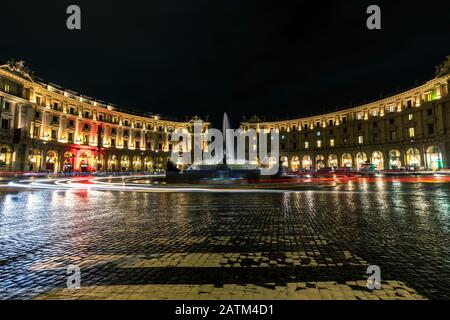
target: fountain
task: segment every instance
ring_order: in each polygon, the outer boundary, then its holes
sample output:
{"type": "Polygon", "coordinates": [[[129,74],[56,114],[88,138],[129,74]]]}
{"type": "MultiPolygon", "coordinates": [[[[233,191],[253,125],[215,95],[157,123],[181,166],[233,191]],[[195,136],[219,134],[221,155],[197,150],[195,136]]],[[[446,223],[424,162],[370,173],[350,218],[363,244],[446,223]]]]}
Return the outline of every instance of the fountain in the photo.
{"type": "Polygon", "coordinates": [[[186,181],[190,182],[198,180],[228,181],[245,180],[252,180],[259,179],[261,172],[258,168],[249,164],[235,165],[237,164],[227,164],[226,157],[226,133],[231,127],[227,113],[225,113],[223,117],[224,154],[223,160],[221,164],[212,165],[200,163],[196,163],[190,166],[186,171],[182,172],[178,170],[173,170],[173,166],[170,166],[170,170],[167,170],[166,175],[166,179],[174,181],[186,181]]]}

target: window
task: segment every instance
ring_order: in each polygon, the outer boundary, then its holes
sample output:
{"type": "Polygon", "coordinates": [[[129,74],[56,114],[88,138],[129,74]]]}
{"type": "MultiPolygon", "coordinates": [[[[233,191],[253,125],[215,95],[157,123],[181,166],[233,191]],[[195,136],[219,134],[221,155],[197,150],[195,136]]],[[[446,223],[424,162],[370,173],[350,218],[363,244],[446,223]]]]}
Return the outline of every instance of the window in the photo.
{"type": "Polygon", "coordinates": [[[74,107],[70,107],[69,112],[70,114],[75,115],[75,108],[74,107]]]}
{"type": "Polygon", "coordinates": [[[89,135],[83,135],[83,143],[87,145],[88,143],[89,145],[89,135]]]}
{"type": "Polygon", "coordinates": [[[374,143],[378,143],[379,142],[379,138],[378,134],[373,134],[373,141],[374,143]]]}
{"type": "Polygon", "coordinates": [[[297,143],[294,142],[293,144],[293,148],[294,150],[297,149],[297,143]]]}
{"type": "Polygon", "coordinates": [[[53,140],[57,140],[58,132],[58,130],[52,130],[51,133],[51,139],[53,140]]]}
{"type": "MultiPolygon", "coordinates": [[[[162,126],[158,126],[158,131],[163,131],[163,127],[162,126]]],[[[161,149],[162,149],[162,148],[161,147],[161,149]]]]}
{"type": "Polygon", "coordinates": [[[362,120],[362,113],[358,113],[356,116],[357,120],[362,120]]]}
{"type": "Polygon", "coordinates": [[[135,147],[136,149],[140,149],[140,142],[138,141],[135,142],[135,147]]]}
{"type": "Polygon", "coordinates": [[[294,125],[292,129],[294,130],[292,131],[296,131],[296,126],[294,125]]]}
{"type": "Polygon", "coordinates": [[[347,118],[345,117],[344,118],[343,116],[342,121],[344,124],[347,122],[347,118]]]}
{"type": "Polygon", "coordinates": [[[40,128],[41,127],[38,126],[34,127],[33,132],[33,137],[39,137],[40,135],[40,128]]]}
{"type": "Polygon", "coordinates": [[[319,131],[316,133],[317,137],[320,137],[321,136],[321,132],[319,131]]]}
{"type": "Polygon", "coordinates": [[[378,124],[377,126],[377,122],[374,122],[373,125],[374,128],[377,128],[378,124]]]}
{"type": "Polygon", "coordinates": [[[309,142],[305,142],[305,149],[308,149],[309,147],[309,142]]]}
{"type": "Polygon", "coordinates": [[[395,119],[390,119],[389,121],[391,125],[395,124],[395,119]]]}
{"type": "Polygon", "coordinates": [[[429,92],[425,94],[425,98],[427,102],[428,102],[432,101],[433,97],[432,92],[429,92]]]}
{"type": "Polygon", "coordinates": [[[10,111],[10,104],[11,106],[10,102],[6,101],[5,100],[4,107],[5,112],[6,111],[10,111]]]}
{"type": "Polygon", "coordinates": [[[373,117],[377,117],[378,115],[378,110],[372,110],[372,115],[373,117]]]}
{"type": "Polygon", "coordinates": [[[329,120],[329,125],[332,126],[333,126],[333,120],[329,120]]]}
{"type": "Polygon", "coordinates": [[[124,126],[129,126],[129,121],[127,120],[124,121],[124,126]]]}
{"type": "Polygon", "coordinates": [[[74,143],[73,142],[73,133],[69,132],[68,135],[68,142],[74,143]]]}
{"type": "Polygon", "coordinates": [[[53,108],[54,110],[58,110],[59,105],[57,104],[59,103],[55,102],[53,104],[53,108]]]}
{"type": "Polygon", "coordinates": [[[359,144],[363,144],[364,142],[364,137],[363,136],[359,136],[358,138],[358,142],[359,144]]]}
{"type": "Polygon", "coordinates": [[[361,131],[362,128],[361,125],[358,125],[357,128],[358,131],[361,131]]]}
{"type": "Polygon", "coordinates": [[[9,129],[9,124],[10,120],[6,119],[2,119],[1,126],[2,129],[9,129]]]}
{"type": "Polygon", "coordinates": [[[410,138],[414,138],[415,136],[415,129],[416,128],[413,127],[409,128],[409,136],[410,138]]]}
{"type": "Polygon", "coordinates": [[[429,135],[433,135],[435,133],[434,124],[428,124],[427,126],[427,130],[429,135]]]}
{"type": "Polygon", "coordinates": [[[391,141],[395,141],[397,138],[397,131],[390,131],[390,135],[391,141]]]}
{"type": "Polygon", "coordinates": [[[111,139],[111,147],[115,147],[116,145],[116,140],[115,139],[111,139]]]}
{"type": "Polygon", "coordinates": [[[281,144],[281,149],[284,150],[285,150],[285,144],[281,144]]]}
{"type": "Polygon", "coordinates": [[[86,118],[90,118],[90,114],[87,110],[84,114],[85,119],[86,118]]]}
{"type": "Polygon", "coordinates": [[[86,122],[83,126],[83,130],[89,130],[90,129],[89,124],[86,124],[86,122]]]}
{"type": "Polygon", "coordinates": [[[126,129],[123,133],[124,136],[127,137],[129,136],[129,133],[126,129]]]}
{"type": "Polygon", "coordinates": [[[331,135],[335,134],[334,133],[334,130],[330,130],[329,133],[331,135]]]}
{"type": "Polygon", "coordinates": [[[10,85],[6,83],[5,82],[4,88],[6,93],[9,93],[10,91],[10,85]]]}
{"type": "Polygon", "coordinates": [[[433,109],[428,109],[427,112],[428,116],[432,116],[433,114],[433,109]]]}
{"type": "Polygon", "coordinates": [[[308,125],[306,123],[304,126],[305,131],[306,130],[308,130],[308,125]]]}
{"type": "Polygon", "coordinates": [[[319,128],[320,128],[320,122],[316,122],[316,127],[319,128]]]}
{"type": "Polygon", "coordinates": [[[69,120],[68,123],[68,128],[73,128],[74,126],[74,121],[73,120],[69,120]]]}
{"type": "Polygon", "coordinates": [[[412,121],[414,117],[413,118],[413,114],[409,114],[408,118],[410,122],[411,121],[412,121]]]}
{"type": "Polygon", "coordinates": [[[330,147],[335,147],[335,141],[336,140],[332,139],[330,141],[330,147]]]}
{"type": "Polygon", "coordinates": [[[124,140],[123,143],[124,148],[128,148],[128,140],[124,140]]]}
{"type": "Polygon", "coordinates": [[[406,104],[407,106],[407,108],[412,108],[412,100],[407,100],[406,104]]]}
{"type": "Polygon", "coordinates": [[[317,140],[317,148],[321,148],[322,146],[322,141],[321,140],[317,140]]]}
{"type": "Polygon", "coordinates": [[[395,111],[395,106],[393,105],[389,106],[388,109],[389,113],[394,113],[395,111]]]}
{"type": "Polygon", "coordinates": [[[114,129],[113,127],[111,131],[112,135],[116,135],[117,132],[115,128],[114,129]]]}
{"type": "Polygon", "coordinates": [[[161,142],[158,146],[158,149],[161,150],[162,150],[162,146],[161,142]]]}
{"type": "Polygon", "coordinates": [[[99,114],[98,116],[98,120],[101,121],[103,121],[104,117],[104,115],[103,114],[99,114]]]}
{"type": "Polygon", "coordinates": [[[346,133],[347,133],[347,128],[343,128],[343,132],[346,133]]]}
{"type": "Polygon", "coordinates": [[[53,124],[58,123],[58,117],[57,116],[53,116],[52,119],[52,123],[55,123],[53,124]]]}

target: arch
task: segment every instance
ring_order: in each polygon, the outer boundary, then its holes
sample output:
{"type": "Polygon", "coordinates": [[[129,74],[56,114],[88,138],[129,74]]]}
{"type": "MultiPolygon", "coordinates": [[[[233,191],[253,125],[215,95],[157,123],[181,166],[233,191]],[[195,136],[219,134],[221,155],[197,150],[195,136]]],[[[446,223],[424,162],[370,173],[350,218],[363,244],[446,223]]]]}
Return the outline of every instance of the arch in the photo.
{"type": "Polygon", "coordinates": [[[389,152],[389,169],[393,169],[394,170],[398,169],[402,167],[401,154],[401,153],[399,150],[395,149],[390,151],[389,152]]]}
{"type": "Polygon", "coordinates": [[[154,170],[153,165],[153,161],[151,157],[147,156],[144,159],[144,171],[147,172],[153,172],[154,170]]]}
{"type": "Polygon", "coordinates": [[[288,157],[284,156],[280,158],[280,161],[283,167],[289,167],[289,162],[288,157]]]}
{"type": "Polygon", "coordinates": [[[419,168],[421,163],[421,157],[420,150],[416,148],[411,148],[407,150],[406,155],[406,165],[415,169],[419,168]]]}
{"type": "Polygon", "coordinates": [[[351,154],[349,153],[344,153],[342,156],[342,167],[350,168],[353,167],[353,158],[351,154]]]}
{"type": "Polygon", "coordinates": [[[141,171],[142,169],[142,161],[140,156],[134,156],[132,160],[132,165],[133,171],[141,171]]]}
{"type": "Polygon", "coordinates": [[[377,170],[384,170],[384,156],[382,152],[380,151],[374,151],[371,156],[371,163],[375,165],[377,170]]]}
{"type": "Polygon", "coordinates": [[[73,153],[69,151],[66,151],[63,155],[63,171],[66,172],[72,172],[74,169],[74,163],[75,157],[73,153]]]}
{"type": "Polygon", "coordinates": [[[366,153],[364,152],[358,152],[356,156],[356,162],[357,170],[359,170],[362,166],[368,162],[368,158],[366,153]]]}
{"type": "Polygon", "coordinates": [[[427,169],[435,171],[443,168],[443,162],[441,150],[438,146],[433,145],[426,149],[426,155],[427,169]]]}
{"type": "Polygon", "coordinates": [[[107,168],[109,172],[116,172],[118,169],[118,160],[117,156],[113,154],[114,155],[109,155],[107,159],[107,168]]]}
{"type": "Polygon", "coordinates": [[[120,165],[120,170],[123,171],[128,171],[130,168],[130,160],[129,156],[125,155],[123,156],[121,156],[120,165]]]}
{"type": "Polygon", "coordinates": [[[53,150],[49,150],[48,152],[47,150],[45,161],[45,170],[48,172],[55,172],[55,171],[58,167],[58,159],[57,152],[53,150]]]}
{"type": "Polygon", "coordinates": [[[298,172],[300,169],[300,158],[297,156],[293,156],[291,160],[291,170],[294,172],[298,172]]]}
{"type": "Polygon", "coordinates": [[[312,164],[311,157],[309,155],[305,155],[304,157],[303,155],[302,162],[302,168],[307,170],[311,170],[312,166],[312,164]]]}
{"type": "Polygon", "coordinates": [[[37,149],[32,149],[29,151],[28,164],[28,170],[31,171],[39,171],[41,167],[42,159],[42,154],[41,150],[37,149]]]}
{"type": "Polygon", "coordinates": [[[325,167],[325,157],[322,155],[317,155],[315,161],[316,159],[316,169],[319,170],[325,167]]]}
{"type": "Polygon", "coordinates": [[[6,170],[6,168],[10,168],[12,161],[11,163],[12,157],[12,153],[11,148],[7,145],[4,145],[0,146],[0,170],[6,170]]]}
{"type": "Polygon", "coordinates": [[[333,168],[337,168],[339,166],[338,161],[338,156],[334,154],[330,154],[328,157],[328,167],[333,168]]]}
{"type": "Polygon", "coordinates": [[[78,166],[80,171],[83,172],[89,172],[91,169],[90,158],[90,154],[87,152],[81,152],[78,157],[79,166],[78,166]]]}

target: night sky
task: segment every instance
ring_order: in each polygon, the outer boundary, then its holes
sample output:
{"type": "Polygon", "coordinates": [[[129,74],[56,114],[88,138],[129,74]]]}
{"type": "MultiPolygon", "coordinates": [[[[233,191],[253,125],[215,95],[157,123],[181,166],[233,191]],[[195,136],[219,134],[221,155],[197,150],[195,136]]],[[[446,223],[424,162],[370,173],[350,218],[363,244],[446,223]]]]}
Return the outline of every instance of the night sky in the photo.
{"type": "Polygon", "coordinates": [[[208,116],[218,128],[223,111],[228,112],[235,127],[243,116],[259,115],[274,119],[329,111],[376,98],[429,79],[434,76],[434,67],[450,54],[450,0],[408,1],[263,1],[208,0],[94,1],[46,1],[23,2],[10,1],[1,5],[2,34],[0,48],[0,59],[3,63],[11,58],[24,59],[39,77],[77,92],[127,108],[175,116],[193,115],[208,116]],[[66,7],[71,4],[80,5],[82,12],[82,31],[69,31],[66,27],[66,7]],[[372,3],[382,7],[382,31],[371,31],[366,28],[366,9],[372,3]]]}

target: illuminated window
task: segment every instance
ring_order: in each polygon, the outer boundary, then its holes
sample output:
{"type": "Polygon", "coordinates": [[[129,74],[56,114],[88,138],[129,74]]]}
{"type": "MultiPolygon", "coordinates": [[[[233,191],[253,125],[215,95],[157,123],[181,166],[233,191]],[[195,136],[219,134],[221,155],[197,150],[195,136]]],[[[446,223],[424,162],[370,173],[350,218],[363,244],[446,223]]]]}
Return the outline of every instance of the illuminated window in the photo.
{"type": "Polygon", "coordinates": [[[377,117],[378,115],[378,110],[372,110],[372,115],[373,117],[377,117]]]}
{"type": "Polygon", "coordinates": [[[432,101],[433,99],[433,97],[432,92],[429,92],[425,94],[425,98],[427,102],[432,101]]]}
{"type": "Polygon", "coordinates": [[[319,131],[316,133],[317,137],[320,137],[321,136],[321,132],[319,131]]]}
{"type": "Polygon", "coordinates": [[[322,146],[322,142],[323,141],[319,140],[317,142],[317,148],[321,148],[322,146]]]}
{"type": "Polygon", "coordinates": [[[5,84],[4,88],[6,93],[9,93],[10,91],[10,85],[6,83],[5,84]]]}
{"type": "Polygon", "coordinates": [[[358,113],[356,117],[358,121],[359,120],[362,120],[362,113],[358,113]]]}
{"type": "Polygon", "coordinates": [[[364,142],[364,137],[363,136],[359,136],[358,139],[359,144],[363,144],[364,142]]]}
{"type": "Polygon", "coordinates": [[[333,147],[335,146],[335,141],[336,140],[332,139],[330,141],[330,146],[333,147]]]}
{"type": "Polygon", "coordinates": [[[415,137],[415,128],[411,127],[413,128],[409,128],[409,137],[411,138],[415,137]]]}
{"type": "Polygon", "coordinates": [[[409,114],[408,118],[409,118],[410,121],[413,120],[414,116],[413,118],[413,114],[409,114]]]}
{"type": "Polygon", "coordinates": [[[392,105],[388,107],[388,111],[391,113],[395,112],[395,107],[396,106],[392,105]]]}
{"type": "Polygon", "coordinates": [[[305,142],[305,149],[308,149],[309,147],[309,142],[305,142]]]}

